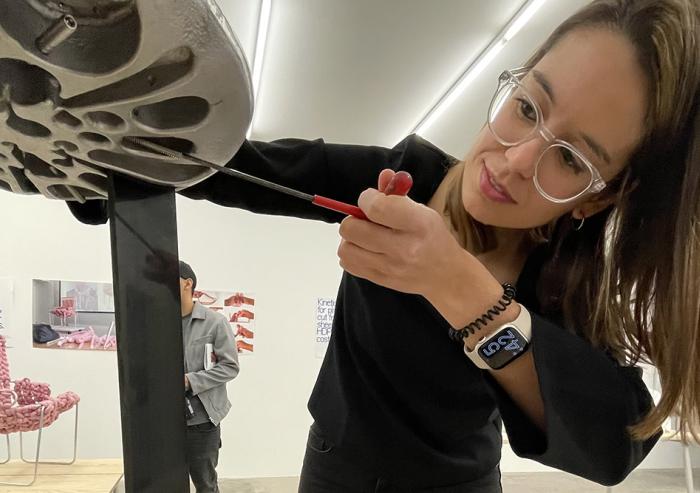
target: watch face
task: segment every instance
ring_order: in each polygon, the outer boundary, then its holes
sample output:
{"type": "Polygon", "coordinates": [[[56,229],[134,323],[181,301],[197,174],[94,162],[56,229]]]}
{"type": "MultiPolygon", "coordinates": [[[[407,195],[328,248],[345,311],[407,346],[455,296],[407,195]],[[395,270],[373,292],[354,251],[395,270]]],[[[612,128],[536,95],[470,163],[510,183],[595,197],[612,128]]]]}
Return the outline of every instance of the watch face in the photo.
{"type": "Polygon", "coordinates": [[[478,349],[479,354],[484,361],[493,369],[499,369],[503,367],[511,361],[521,355],[526,349],[529,343],[525,337],[513,326],[505,326],[500,330],[484,342],[478,349]]]}

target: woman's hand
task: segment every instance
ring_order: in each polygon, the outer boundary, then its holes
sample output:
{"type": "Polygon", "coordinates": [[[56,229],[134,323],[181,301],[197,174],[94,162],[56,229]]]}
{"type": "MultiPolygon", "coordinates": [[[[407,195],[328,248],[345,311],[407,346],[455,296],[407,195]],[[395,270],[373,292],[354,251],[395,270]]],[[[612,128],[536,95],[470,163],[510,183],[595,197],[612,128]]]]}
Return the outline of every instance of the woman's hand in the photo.
{"type": "Polygon", "coordinates": [[[351,274],[399,291],[425,295],[438,283],[449,262],[448,258],[456,253],[455,241],[436,212],[404,196],[388,196],[376,189],[369,189],[361,194],[358,202],[359,206],[367,216],[369,221],[348,217],[341,223],[340,232],[342,239],[338,252],[341,266],[351,274]]]}
{"type": "Polygon", "coordinates": [[[503,292],[500,284],[477,259],[462,248],[448,229],[443,217],[435,211],[404,196],[386,195],[382,192],[389,184],[395,172],[385,169],[380,175],[378,190],[369,189],[361,194],[358,204],[370,221],[348,217],[341,223],[340,234],[342,238],[338,251],[341,266],[349,273],[388,288],[407,293],[419,294],[427,298],[454,327],[460,327],[471,321],[496,302],[503,292]]]}

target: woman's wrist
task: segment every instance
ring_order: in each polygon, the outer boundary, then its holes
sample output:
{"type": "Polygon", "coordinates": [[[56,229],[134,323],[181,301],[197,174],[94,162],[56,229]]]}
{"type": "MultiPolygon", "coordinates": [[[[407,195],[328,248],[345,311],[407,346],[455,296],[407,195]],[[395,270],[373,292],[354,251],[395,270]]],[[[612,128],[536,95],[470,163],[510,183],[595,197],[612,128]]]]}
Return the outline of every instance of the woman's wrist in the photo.
{"type": "Polygon", "coordinates": [[[501,326],[517,319],[521,309],[518,303],[513,302],[505,308],[505,310],[500,313],[479,330],[468,336],[463,339],[463,344],[468,351],[472,351],[476,345],[481,339],[489,336],[495,332],[501,326]]]}
{"type": "MultiPolygon", "coordinates": [[[[435,284],[432,290],[424,296],[431,303],[453,328],[461,329],[491,308],[503,296],[503,287],[479,261],[466,251],[462,250],[461,257],[458,261],[450,263],[451,267],[435,284]]],[[[517,318],[517,308],[513,317],[513,310],[509,309],[494,319],[493,323],[489,323],[481,332],[485,332],[517,318]],[[510,321],[507,316],[512,316],[510,321]]]]}

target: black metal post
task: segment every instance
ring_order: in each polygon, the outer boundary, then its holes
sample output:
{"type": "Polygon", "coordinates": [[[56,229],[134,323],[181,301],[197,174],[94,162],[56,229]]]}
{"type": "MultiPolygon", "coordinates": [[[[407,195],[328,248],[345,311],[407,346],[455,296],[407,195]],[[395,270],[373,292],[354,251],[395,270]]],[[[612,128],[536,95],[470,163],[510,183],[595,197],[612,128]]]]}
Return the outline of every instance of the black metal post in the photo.
{"type": "Polygon", "coordinates": [[[181,328],[175,195],[173,190],[134,181],[113,173],[110,180],[109,206],[115,309],[118,346],[118,360],[125,487],[127,493],[185,493],[190,491],[185,456],[184,369],[181,328]]]}

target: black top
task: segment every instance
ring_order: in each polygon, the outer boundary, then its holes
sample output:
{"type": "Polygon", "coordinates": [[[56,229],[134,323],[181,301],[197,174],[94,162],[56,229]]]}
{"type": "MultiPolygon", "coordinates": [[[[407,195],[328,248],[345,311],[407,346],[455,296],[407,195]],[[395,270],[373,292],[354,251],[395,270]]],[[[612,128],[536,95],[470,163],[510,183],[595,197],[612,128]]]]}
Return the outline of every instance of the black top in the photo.
{"type": "MultiPolygon", "coordinates": [[[[636,367],[620,367],[614,360],[576,335],[576,327],[564,328],[539,316],[535,290],[540,269],[547,255],[546,247],[537,249],[530,256],[517,283],[517,300],[532,313],[532,349],[545,407],[546,433],[540,432],[487,372],[478,369],[464,356],[461,346],[448,338],[448,324],[424,298],[387,289],[345,273],[341,281],[330,344],[309,403],[309,411],[337,450],[395,483],[426,487],[466,482],[488,474],[500,461],[502,417],[514,453],[606,485],[620,482],[644,458],[660,436],[641,442],[630,440],[626,428],[643,417],[653,404],[636,367]]],[[[415,178],[410,198],[426,204],[455,160],[417,136],[410,136],[392,149],[289,139],[269,143],[247,142],[227,165],[308,193],[322,195],[354,204],[362,190],[375,185],[382,168],[407,171],[415,178]]],[[[219,173],[196,186],[180,192],[186,196],[258,212],[337,222],[344,216],[219,173]]],[[[105,209],[90,203],[85,207],[71,206],[85,222],[103,222],[105,209]]]]}

